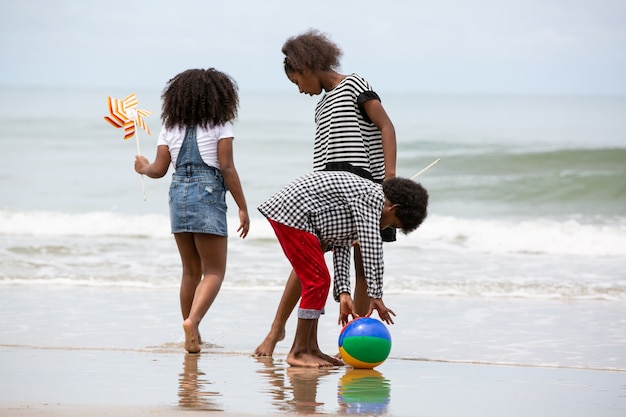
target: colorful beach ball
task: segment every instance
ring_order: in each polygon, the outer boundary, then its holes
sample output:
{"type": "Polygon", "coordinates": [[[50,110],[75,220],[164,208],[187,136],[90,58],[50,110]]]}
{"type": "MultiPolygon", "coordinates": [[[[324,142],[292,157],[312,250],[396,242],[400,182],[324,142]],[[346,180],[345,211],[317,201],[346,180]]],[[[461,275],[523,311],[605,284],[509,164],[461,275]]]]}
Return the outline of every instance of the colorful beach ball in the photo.
{"type": "Polygon", "coordinates": [[[357,369],[371,369],[383,363],[387,358],[391,349],[391,338],[390,333],[385,325],[379,320],[369,317],[360,317],[348,323],[341,331],[338,342],[341,355],[343,361],[357,369]]]}

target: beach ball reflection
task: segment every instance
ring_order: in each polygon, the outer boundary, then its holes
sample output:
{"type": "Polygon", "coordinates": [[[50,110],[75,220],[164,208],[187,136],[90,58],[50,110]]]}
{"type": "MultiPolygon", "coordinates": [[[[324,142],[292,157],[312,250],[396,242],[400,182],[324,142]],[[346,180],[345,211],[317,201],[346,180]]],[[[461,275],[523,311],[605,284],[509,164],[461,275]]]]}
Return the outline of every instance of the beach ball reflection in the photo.
{"type": "Polygon", "coordinates": [[[378,415],[386,413],[390,400],[390,394],[391,390],[390,383],[381,373],[373,369],[349,369],[339,382],[338,393],[338,401],[344,410],[346,414],[355,414],[378,415]]]}

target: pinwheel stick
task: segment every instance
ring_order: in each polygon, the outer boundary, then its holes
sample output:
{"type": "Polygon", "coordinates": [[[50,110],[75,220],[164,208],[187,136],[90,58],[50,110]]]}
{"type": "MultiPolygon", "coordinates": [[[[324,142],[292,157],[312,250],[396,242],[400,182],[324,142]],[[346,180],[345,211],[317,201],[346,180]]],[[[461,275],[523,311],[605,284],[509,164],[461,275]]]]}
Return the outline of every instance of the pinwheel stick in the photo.
{"type": "MultiPolygon", "coordinates": [[[[140,175],[142,190],[144,201],[148,200],[147,199],[146,196],[144,180],[143,178],[143,174],[140,175]]],[[[137,154],[141,156],[138,134],[138,128],[135,132],[136,143],[137,147],[137,154]]],[[[137,119],[136,116],[134,121],[137,126],[137,119]]]]}
{"type": "Polygon", "coordinates": [[[412,180],[414,179],[429,169],[441,160],[439,158],[437,159],[424,168],[410,178],[412,180]]]}

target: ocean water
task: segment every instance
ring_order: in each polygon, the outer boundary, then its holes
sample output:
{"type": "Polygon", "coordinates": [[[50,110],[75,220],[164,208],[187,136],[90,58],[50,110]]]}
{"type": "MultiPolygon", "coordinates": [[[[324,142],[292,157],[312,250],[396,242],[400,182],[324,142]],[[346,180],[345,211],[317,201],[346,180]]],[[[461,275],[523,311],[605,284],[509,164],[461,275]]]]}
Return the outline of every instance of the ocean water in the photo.
{"type": "MultiPolygon", "coordinates": [[[[438,158],[440,162],[417,178],[430,192],[429,217],[417,231],[385,246],[385,302],[399,314],[393,336],[407,342],[396,345],[392,354],[403,359],[499,363],[626,370],[626,199],[626,98],[396,95],[380,92],[385,106],[396,127],[398,146],[398,175],[409,177],[438,158]]],[[[0,89],[0,137],[4,156],[0,171],[0,293],[4,297],[3,323],[11,321],[26,292],[44,296],[46,288],[56,291],[148,291],[172,297],[174,310],[180,273],[179,257],[169,229],[167,194],[171,172],[159,181],[144,177],[145,201],[140,177],[132,169],[138,144],[104,121],[107,94],[120,99],[132,91],[0,89]]],[[[310,170],[314,130],[313,111],[317,99],[292,93],[241,93],[241,109],[235,125],[235,159],[253,219],[250,234],[244,241],[236,236],[237,221],[230,218],[229,261],[223,292],[263,294],[257,306],[269,323],[290,269],[267,223],[256,210],[257,205],[285,184],[310,170]]],[[[146,120],[153,135],[138,131],[140,152],[153,160],[159,128],[160,91],[135,91],[140,107],[154,112],[146,120]]],[[[46,343],[16,336],[10,325],[2,324],[2,343],[46,343]]],[[[259,341],[233,341],[233,351],[252,351],[259,341]]],[[[44,315],[22,325],[36,328],[44,315]]],[[[167,334],[160,343],[177,342],[179,338],[167,334]]],[[[330,340],[337,327],[328,327],[326,332],[330,340]]],[[[230,214],[237,212],[234,202],[229,198],[230,214]]],[[[334,325],[334,305],[327,305],[334,325]]]]}

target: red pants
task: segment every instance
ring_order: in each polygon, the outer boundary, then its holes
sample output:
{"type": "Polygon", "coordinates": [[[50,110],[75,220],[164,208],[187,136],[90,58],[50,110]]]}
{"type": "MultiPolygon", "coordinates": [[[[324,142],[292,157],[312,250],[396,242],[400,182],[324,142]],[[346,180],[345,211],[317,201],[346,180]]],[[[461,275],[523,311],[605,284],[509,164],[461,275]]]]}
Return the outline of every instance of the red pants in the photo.
{"type": "Polygon", "coordinates": [[[331,279],[324,257],[324,253],[320,243],[316,236],[308,232],[287,226],[268,218],[272,226],[284,252],[301,282],[302,292],[298,314],[298,318],[311,319],[319,318],[328,297],[331,279]]]}

